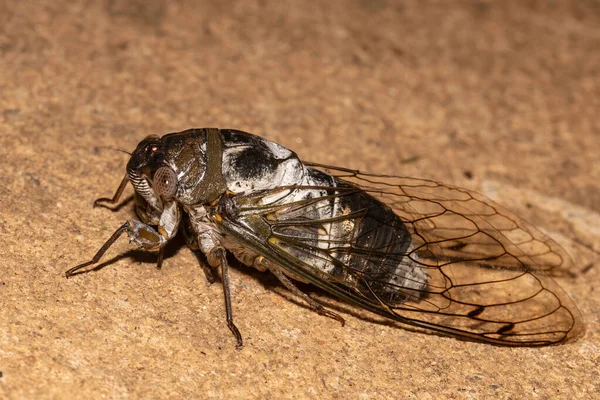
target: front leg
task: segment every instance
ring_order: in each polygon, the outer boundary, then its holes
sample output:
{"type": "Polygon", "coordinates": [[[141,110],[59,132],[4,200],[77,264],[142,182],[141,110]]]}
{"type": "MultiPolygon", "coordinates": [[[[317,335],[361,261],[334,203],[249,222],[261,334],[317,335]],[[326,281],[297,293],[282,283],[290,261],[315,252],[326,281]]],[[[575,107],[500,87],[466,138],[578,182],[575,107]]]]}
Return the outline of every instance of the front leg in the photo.
{"type": "MultiPolygon", "coordinates": [[[[140,248],[150,251],[158,251],[157,268],[161,268],[164,253],[164,247],[168,241],[174,237],[178,229],[181,218],[181,212],[176,202],[173,201],[164,205],[162,211],[157,211],[154,215],[146,216],[148,220],[144,222],[154,223],[158,222],[157,230],[146,223],[133,219],[129,220],[115,231],[113,234],[90,261],[81,264],[69,269],[66,273],[67,278],[71,277],[77,271],[90,265],[96,264],[110,247],[123,233],[127,233],[131,242],[136,243],[140,248]]],[[[116,202],[122,190],[121,186],[111,202],[116,202]]],[[[106,199],[98,199],[97,201],[103,201],[106,199]]]]}
{"type": "Polygon", "coordinates": [[[157,269],[161,269],[164,256],[164,251],[166,243],[176,235],[181,219],[181,212],[176,202],[172,202],[165,205],[164,209],[159,217],[150,213],[141,215],[143,220],[147,222],[146,224],[136,221],[140,226],[135,226],[133,230],[135,234],[130,236],[130,242],[134,242],[143,249],[151,251],[158,251],[157,262],[157,269]],[[157,228],[155,231],[148,223],[154,224],[158,224],[157,228]],[[142,217],[146,214],[146,220],[142,217]]]}
{"type": "Polygon", "coordinates": [[[68,270],[65,274],[67,278],[73,276],[77,271],[90,265],[98,263],[104,254],[123,233],[127,233],[131,242],[135,242],[138,246],[146,250],[159,250],[159,266],[162,259],[162,250],[168,239],[157,232],[154,228],[139,221],[131,219],[118,228],[99,250],[90,261],[80,264],[68,270]]]}

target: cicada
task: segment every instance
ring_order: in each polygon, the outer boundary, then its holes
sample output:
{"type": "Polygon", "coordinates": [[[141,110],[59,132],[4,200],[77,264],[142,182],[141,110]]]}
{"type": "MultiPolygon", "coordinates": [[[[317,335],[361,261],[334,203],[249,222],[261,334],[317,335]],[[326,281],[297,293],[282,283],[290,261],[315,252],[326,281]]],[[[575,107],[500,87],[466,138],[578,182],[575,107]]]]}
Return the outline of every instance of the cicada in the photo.
{"type": "Polygon", "coordinates": [[[231,253],[243,264],[274,274],[285,287],[319,313],[344,323],[343,318],[300,290],[295,282],[309,283],[350,304],[402,323],[470,340],[510,346],[537,346],[561,343],[574,339],[583,332],[582,318],[575,304],[551,277],[564,271],[569,261],[567,253],[554,241],[523,220],[482,195],[457,187],[423,179],[378,175],[302,161],[294,152],[272,141],[238,130],[206,128],[148,137],[139,143],[128,162],[125,176],[113,197],[99,199],[94,203],[117,203],[129,181],[133,185],[138,220],[130,219],[120,226],[90,261],[76,266],[65,272],[68,278],[81,269],[98,262],[109,247],[124,233],[140,248],[158,253],[158,268],[162,264],[164,246],[180,232],[190,247],[206,254],[208,278],[214,279],[213,272],[220,272],[224,293],[227,324],[241,348],[243,339],[233,320],[227,254],[231,253]]]}

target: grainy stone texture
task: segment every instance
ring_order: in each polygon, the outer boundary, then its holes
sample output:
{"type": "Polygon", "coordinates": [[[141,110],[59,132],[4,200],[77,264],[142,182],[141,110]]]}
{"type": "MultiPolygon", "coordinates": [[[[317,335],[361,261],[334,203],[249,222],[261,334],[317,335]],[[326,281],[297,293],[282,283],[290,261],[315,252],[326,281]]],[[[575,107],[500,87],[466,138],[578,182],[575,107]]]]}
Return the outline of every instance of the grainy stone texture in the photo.
{"type": "Polygon", "coordinates": [[[597,0],[565,1],[241,1],[237,2],[93,1],[16,2],[0,1],[0,396],[5,399],[132,398],[338,398],[342,399],[435,398],[600,398],[599,274],[600,230],[600,4],[597,0]],[[475,189],[501,202],[555,237],[572,254],[577,277],[559,281],[581,308],[588,331],[578,342],[557,347],[509,349],[423,334],[345,313],[346,328],[301,306],[269,276],[240,267],[232,271],[235,318],[247,345],[239,352],[226,325],[220,284],[208,285],[194,256],[181,243],[172,245],[162,271],[153,268],[154,257],[133,251],[123,238],[111,249],[101,270],[66,280],[64,270],[90,258],[116,227],[134,214],[131,202],[114,212],[90,206],[96,197],[112,195],[124,173],[127,156],[98,146],[132,150],[145,135],[211,126],[242,129],[266,136],[297,151],[305,159],[380,172],[430,178],[475,189]]]}

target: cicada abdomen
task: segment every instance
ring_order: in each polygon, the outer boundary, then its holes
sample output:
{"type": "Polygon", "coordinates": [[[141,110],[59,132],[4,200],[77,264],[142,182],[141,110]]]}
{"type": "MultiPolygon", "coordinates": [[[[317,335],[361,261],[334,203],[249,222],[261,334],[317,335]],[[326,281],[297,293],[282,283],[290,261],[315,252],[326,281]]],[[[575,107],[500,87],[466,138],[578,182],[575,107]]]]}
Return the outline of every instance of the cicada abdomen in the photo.
{"type": "MultiPolygon", "coordinates": [[[[421,267],[410,259],[411,237],[407,229],[398,216],[388,207],[363,190],[315,169],[307,168],[303,180],[295,187],[282,188],[281,192],[272,191],[269,196],[259,198],[252,196],[258,202],[252,207],[245,196],[239,199],[246,213],[251,208],[253,216],[260,215],[269,223],[270,231],[267,240],[269,244],[292,257],[322,279],[350,287],[373,301],[381,299],[390,304],[400,304],[410,297],[417,298],[421,297],[427,285],[427,275],[421,267]]],[[[293,278],[310,282],[289,271],[285,271],[293,278]]]]}

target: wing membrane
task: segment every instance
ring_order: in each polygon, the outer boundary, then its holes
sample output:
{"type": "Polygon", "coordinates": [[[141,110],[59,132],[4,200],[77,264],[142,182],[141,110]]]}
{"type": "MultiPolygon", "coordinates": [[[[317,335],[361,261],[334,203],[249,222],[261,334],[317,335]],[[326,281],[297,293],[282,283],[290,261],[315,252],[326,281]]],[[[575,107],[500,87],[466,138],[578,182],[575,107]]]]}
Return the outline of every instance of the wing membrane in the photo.
{"type": "Polygon", "coordinates": [[[308,282],[361,307],[401,322],[476,340],[504,345],[525,346],[546,345],[564,342],[576,337],[583,331],[582,319],[575,305],[548,274],[558,275],[568,270],[570,258],[558,244],[518,217],[482,195],[452,186],[419,179],[366,174],[356,171],[317,164],[306,164],[339,179],[330,186],[289,186],[262,193],[236,198],[236,214],[245,224],[233,218],[223,220],[223,229],[237,240],[285,269],[291,277],[308,282]],[[366,193],[388,206],[404,225],[383,212],[379,213],[362,193],[366,193]],[[292,192],[315,192],[300,199],[287,200],[292,192]],[[353,207],[342,208],[346,198],[354,200],[353,207]],[[337,213],[325,212],[337,207],[337,213]],[[397,236],[384,234],[397,231],[397,236]]]}
{"type": "Polygon", "coordinates": [[[447,256],[454,252],[463,257],[469,253],[479,258],[488,254],[494,256],[497,251],[514,253],[517,268],[525,267],[537,271],[542,270],[552,275],[562,276],[569,272],[572,260],[561,246],[527,222],[483,195],[460,188],[432,181],[413,178],[367,174],[356,171],[313,163],[306,163],[310,167],[318,168],[332,175],[356,185],[368,191],[375,197],[387,204],[408,221],[413,221],[425,230],[429,239],[438,237],[441,248],[447,256]],[[482,241],[483,235],[488,235],[491,239],[482,241]]]}

